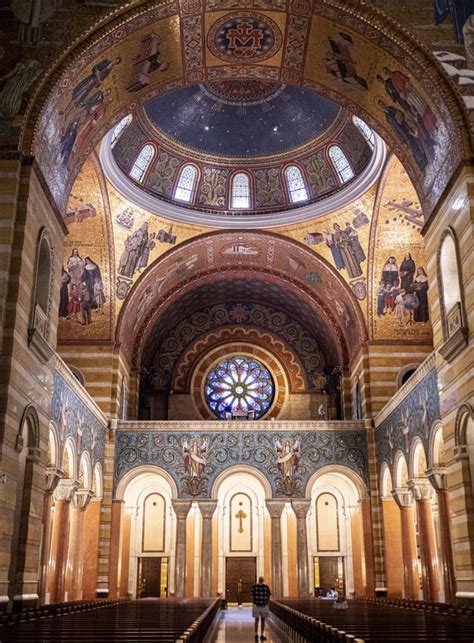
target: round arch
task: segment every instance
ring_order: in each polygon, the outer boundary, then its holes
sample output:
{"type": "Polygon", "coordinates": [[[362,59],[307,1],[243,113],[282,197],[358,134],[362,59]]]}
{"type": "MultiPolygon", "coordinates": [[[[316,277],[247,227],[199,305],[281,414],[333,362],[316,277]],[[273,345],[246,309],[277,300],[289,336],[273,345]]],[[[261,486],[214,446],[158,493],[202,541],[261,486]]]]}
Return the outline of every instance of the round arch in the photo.
{"type": "Polygon", "coordinates": [[[418,435],[413,441],[410,448],[408,463],[408,470],[410,478],[424,477],[428,464],[427,455],[421,438],[418,435]]]}
{"type": "Polygon", "coordinates": [[[178,497],[178,488],[176,483],[172,476],[167,471],[156,465],[143,465],[134,468],[127,472],[119,481],[114,496],[116,500],[123,500],[128,486],[136,479],[141,476],[149,475],[160,476],[166,481],[170,488],[171,496],[173,499],[178,497]]]}
{"type": "Polygon", "coordinates": [[[229,477],[239,473],[244,473],[255,477],[262,485],[265,491],[265,498],[272,498],[273,494],[270,482],[266,476],[262,472],[255,468],[248,465],[234,465],[226,469],[217,476],[211,488],[211,498],[214,500],[218,500],[219,490],[223,482],[229,477]]]}
{"type": "Polygon", "coordinates": [[[17,439],[17,448],[20,452],[24,445],[33,448],[39,449],[40,443],[40,423],[38,413],[36,407],[30,403],[24,409],[20,423],[17,439]]]}
{"type": "Polygon", "coordinates": [[[92,487],[94,494],[94,499],[99,500],[103,499],[103,474],[102,465],[100,462],[96,462],[93,470],[92,481],[92,487]]]}
{"type": "Polygon", "coordinates": [[[331,476],[344,482],[351,489],[357,500],[362,500],[368,496],[368,491],[367,486],[361,476],[350,468],[344,465],[327,465],[316,471],[309,479],[306,486],[305,493],[306,498],[312,498],[313,488],[320,478],[328,476],[331,476]]]}
{"type": "Polygon", "coordinates": [[[60,442],[58,430],[56,425],[52,420],[49,425],[48,444],[48,466],[60,468],[60,442]]]}
{"type": "Polygon", "coordinates": [[[441,422],[435,422],[430,431],[428,451],[428,468],[430,469],[439,466],[445,466],[445,449],[443,431],[443,427],[441,422]]]}
{"type": "Polygon", "coordinates": [[[380,472],[380,493],[383,498],[393,498],[391,493],[394,488],[392,479],[392,475],[389,464],[387,462],[383,462],[380,472]]]}
{"type": "Polygon", "coordinates": [[[91,489],[93,484],[93,475],[92,464],[90,454],[86,451],[82,451],[79,462],[78,475],[82,488],[87,489],[91,489]]]}
{"type": "Polygon", "coordinates": [[[65,477],[72,479],[76,479],[78,475],[78,466],[76,445],[72,437],[68,437],[65,443],[63,450],[61,462],[61,469],[63,469],[65,473],[65,477]]]}
{"type": "Polygon", "coordinates": [[[313,317],[319,320],[324,330],[319,334],[332,338],[332,352],[336,349],[339,361],[345,363],[356,350],[359,343],[368,337],[366,323],[357,299],[349,286],[330,263],[298,242],[273,233],[248,231],[222,232],[218,231],[198,236],[163,254],[138,278],[129,293],[121,309],[117,323],[116,338],[135,364],[139,364],[149,336],[159,319],[166,319],[166,313],[175,302],[202,285],[213,285],[235,277],[235,270],[243,280],[259,280],[273,286],[277,280],[283,296],[297,296],[312,312],[313,317]],[[225,255],[225,249],[243,244],[254,246],[256,251],[250,264],[243,267],[238,257],[225,255]],[[302,275],[290,274],[284,261],[290,254],[296,257],[306,268],[302,275]],[[345,304],[337,310],[329,309],[320,287],[325,284],[331,284],[331,301],[334,297],[345,304]],[[211,268],[202,252],[203,245],[207,247],[207,252],[214,257],[211,268]],[[269,255],[274,257],[270,268],[266,259],[269,255]],[[305,279],[306,270],[312,277],[311,282],[305,279]]]}
{"type": "Polygon", "coordinates": [[[408,483],[408,466],[406,457],[404,453],[400,450],[398,450],[395,455],[394,459],[392,480],[393,480],[395,490],[396,489],[406,487],[408,483]]]}

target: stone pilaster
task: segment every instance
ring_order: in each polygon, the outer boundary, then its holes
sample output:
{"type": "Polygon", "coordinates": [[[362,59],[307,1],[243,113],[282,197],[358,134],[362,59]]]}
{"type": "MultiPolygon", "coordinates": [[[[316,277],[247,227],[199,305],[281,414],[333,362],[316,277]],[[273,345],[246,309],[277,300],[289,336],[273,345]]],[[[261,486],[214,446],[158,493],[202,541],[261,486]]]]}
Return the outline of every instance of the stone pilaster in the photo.
{"type": "Polygon", "coordinates": [[[202,517],[202,530],[201,553],[201,593],[202,597],[210,597],[212,593],[212,568],[213,552],[212,529],[212,521],[217,505],[217,500],[198,500],[199,507],[202,517]]]}
{"type": "Polygon", "coordinates": [[[413,495],[408,487],[401,487],[393,490],[392,494],[396,502],[400,509],[402,548],[404,575],[404,597],[410,599],[417,599],[419,590],[419,582],[417,560],[417,552],[415,528],[414,501],[413,495]]]}
{"type": "Polygon", "coordinates": [[[275,597],[283,596],[283,581],[282,558],[281,523],[281,517],[286,501],[278,499],[267,499],[266,504],[271,520],[271,552],[272,574],[272,592],[275,597]]]}
{"type": "Polygon", "coordinates": [[[431,503],[434,492],[433,486],[427,478],[413,478],[408,481],[409,488],[412,492],[416,502],[421,559],[422,564],[423,584],[423,590],[424,600],[438,602],[440,589],[439,576],[438,559],[434,526],[431,503]]]}
{"type": "Polygon", "coordinates": [[[175,574],[175,596],[181,598],[185,596],[186,566],[186,521],[192,502],[189,500],[176,499],[172,501],[177,520],[176,531],[176,543],[175,574]]]}
{"type": "Polygon", "coordinates": [[[297,567],[298,589],[298,595],[301,597],[307,597],[309,594],[309,580],[308,557],[307,528],[306,520],[311,502],[309,499],[300,499],[296,500],[292,500],[292,505],[297,521],[297,567]]]}

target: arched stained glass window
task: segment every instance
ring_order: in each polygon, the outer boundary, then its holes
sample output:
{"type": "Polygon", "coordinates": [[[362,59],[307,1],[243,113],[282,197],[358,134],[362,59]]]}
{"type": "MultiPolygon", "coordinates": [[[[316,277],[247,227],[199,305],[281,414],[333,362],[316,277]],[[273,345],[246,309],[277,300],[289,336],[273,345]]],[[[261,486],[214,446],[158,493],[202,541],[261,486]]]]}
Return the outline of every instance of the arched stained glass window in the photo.
{"type": "Polygon", "coordinates": [[[285,171],[285,175],[286,179],[291,203],[295,203],[308,200],[308,194],[301,170],[296,166],[288,166],[285,171]]]}
{"type": "Polygon", "coordinates": [[[231,199],[231,208],[247,209],[250,208],[250,184],[248,175],[242,172],[235,174],[232,180],[231,199]]]}
{"type": "Polygon", "coordinates": [[[208,374],[204,388],[205,397],[209,407],[217,417],[225,419],[227,412],[243,411],[245,412],[254,411],[254,417],[258,418],[267,412],[271,405],[274,395],[274,386],[272,378],[266,367],[256,360],[243,357],[234,357],[223,361],[208,374]]]}
{"type": "Polygon", "coordinates": [[[155,152],[154,146],[147,144],[142,149],[138,155],[129,173],[130,177],[138,182],[142,182],[146,172],[150,164],[155,152]]]}
{"type": "Polygon", "coordinates": [[[191,165],[185,165],[182,169],[180,173],[174,197],[177,200],[183,201],[188,203],[191,202],[193,195],[197,177],[197,170],[195,166],[191,165]]]}
{"type": "Polygon", "coordinates": [[[339,146],[334,145],[329,148],[329,155],[332,162],[336,170],[339,177],[341,183],[345,183],[354,177],[354,173],[346,156],[342,150],[339,146]]]}
{"type": "Polygon", "coordinates": [[[358,128],[361,132],[371,147],[372,149],[375,144],[375,138],[374,133],[370,127],[360,118],[356,116],[353,116],[353,122],[358,128]]]}
{"type": "Polygon", "coordinates": [[[130,123],[132,120],[132,116],[133,115],[129,114],[119,121],[113,130],[111,140],[111,147],[115,147],[114,146],[120,137],[124,130],[130,123]]]}

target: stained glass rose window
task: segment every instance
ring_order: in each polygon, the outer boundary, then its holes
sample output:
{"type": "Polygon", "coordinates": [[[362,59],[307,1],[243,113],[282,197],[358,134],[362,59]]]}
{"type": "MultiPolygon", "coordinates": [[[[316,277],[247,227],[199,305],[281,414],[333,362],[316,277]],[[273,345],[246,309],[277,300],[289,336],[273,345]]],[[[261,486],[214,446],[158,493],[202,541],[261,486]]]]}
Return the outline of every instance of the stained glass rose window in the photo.
{"type": "Polygon", "coordinates": [[[217,417],[225,419],[227,412],[241,411],[245,412],[254,411],[254,417],[258,418],[265,414],[270,407],[274,396],[274,384],[271,376],[266,367],[256,360],[243,357],[234,357],[223,361],[208,373],[204,389],[205,397],[208,405],[217,417]]]}

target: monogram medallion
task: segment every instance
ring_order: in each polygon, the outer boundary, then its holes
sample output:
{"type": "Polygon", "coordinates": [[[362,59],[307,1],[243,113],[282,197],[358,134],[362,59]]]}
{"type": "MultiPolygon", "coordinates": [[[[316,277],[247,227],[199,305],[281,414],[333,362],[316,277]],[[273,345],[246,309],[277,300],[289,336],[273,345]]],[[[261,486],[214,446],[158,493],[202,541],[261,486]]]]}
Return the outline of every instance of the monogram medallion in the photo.
{"type": "Polygon", "coordinates": [[[208,45],[211,52],[217,57],[228,62],[233,61],[240,63],[248,61],[264,60],[270,58],[280,49],[282,42],[282,34],[276,23],[266,16],[257,13],[249,15],[235,14],[228,14],[220,19],[212,26],[208,35],[208,45]]]}

